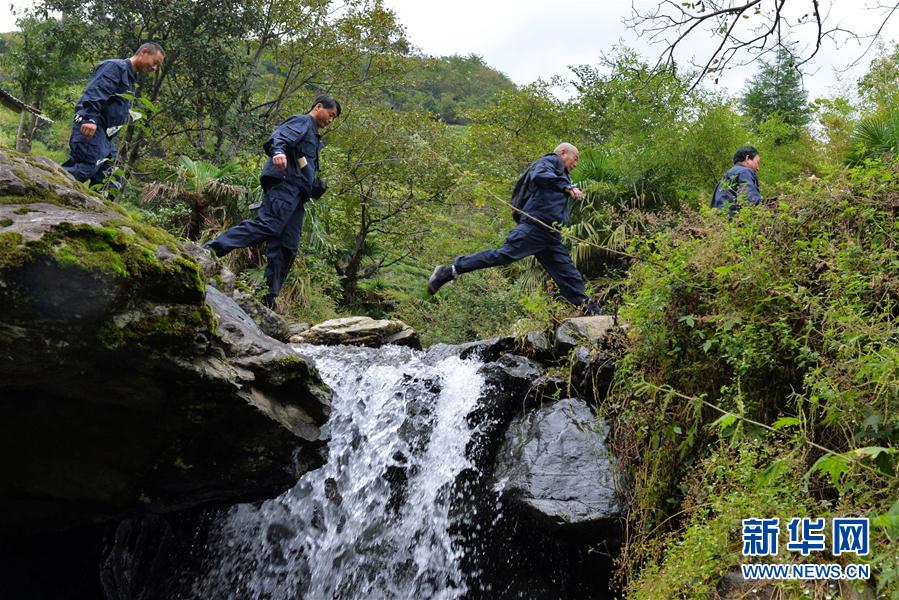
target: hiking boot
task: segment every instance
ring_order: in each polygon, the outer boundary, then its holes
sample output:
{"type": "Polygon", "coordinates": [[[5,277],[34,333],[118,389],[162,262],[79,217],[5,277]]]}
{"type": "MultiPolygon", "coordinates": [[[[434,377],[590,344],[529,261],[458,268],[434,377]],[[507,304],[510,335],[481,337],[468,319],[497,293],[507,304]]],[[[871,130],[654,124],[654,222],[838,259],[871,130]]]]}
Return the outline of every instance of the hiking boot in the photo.
{"type": "Polygon", "coordinates": [[[588,301],[582,305],[582,309],[584,316],[597,316],[601,314],[601,308],[598,303],[592,301],[588,301]]]}
{"type": "Polygon", "coordinates": [[[431,295],[435,294],[445,284],[455,279],[456,275],[454,266],[449,266],[437,265],[434,270],[428,281],[428,291],[431,295]]]}
{"type": "Polygon", "coordinates": [[[214,256],[219,257],[223,256],[216,248],[214,239],[206,242],[202,244],[202,248],[203,248],[211,252],[214,256]]]}

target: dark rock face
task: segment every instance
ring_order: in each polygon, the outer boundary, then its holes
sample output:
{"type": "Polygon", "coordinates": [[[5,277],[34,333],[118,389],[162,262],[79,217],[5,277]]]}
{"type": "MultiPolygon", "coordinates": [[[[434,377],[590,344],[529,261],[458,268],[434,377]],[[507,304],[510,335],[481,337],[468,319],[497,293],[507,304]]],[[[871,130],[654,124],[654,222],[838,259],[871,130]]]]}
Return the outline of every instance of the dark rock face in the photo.
{"type": "MultiPolygon", "coordinates": [[[[56,167],[11,152],[0,157],[0,435],[0,535],[9,536],[63,529],[149,513],[165,513],[214,502],[231,502],[270,496],[294,484],[297,474],[318,463],[319,429],[329,414],[329,392],[310,366],[287,346],[263,334],[231,298],[208,286],[197,260],[205,251],[183,246],[168,235],[129,218],[120,208],[89,194],[56,167]]],[[[217,272],[215,282],[227,288],[228,278],[217,272]]]]}
{"type": "MultiPolygon", "coordinates": [[[[555,400],[566,382],[544,375],[541,365],[523,357],[497,352],[498,358],[481,368],[485,378],[484,396],[467,418],[474,432],[465,454],[473,464],[458,477],[453,490],[456,519],[454,535],[462,549],[462,569],[468,578],[468,598],[521,598],[538,599],[577,598],[612,598],[608,588],[612,567],[608,552],[614,551],[619,536],[614,488],[609,484],[599,495],[589,485],[612,477],[602,470],[609,465],[590,463],[604,434],[593,431],[595,418],[580,400],[555,400]],[[574,464],[561,467],[576,453],[589,451],[574,464]],[[577,476],[591,478],[580,486],[569,486],[577,476]],[[603,545],[601,554],[590,550],[603,545]],[[579,504],[586,503],[591,509],[584,511],[579,504]],[[576,419],[567,418],[574,409],[576,419]],[[549,469],[560,468],[554,476],[549,469]]],[[[448,346],[435,349],[442,355],[451,355],[475,349],[491,354],[497,341],[474,345],[448,346]]]]}
{"type": "Polygon", "coordinates": [[[282,342],[288,342],[291,335],[290,329],[286,320],[282,317],[257,301],[250,294],[238,290],[231,295],[237,302],[242,310],[253,319],[265,335],[282,342]]]}
{"type": "Polygon", "coordinates": [[[494,476],[496,489],[507,497],[510,503],[518,504],[551,527],[567,530],[608,529],[610,524],[621,516],[622,509],[616,493],[614,467],[605,444],[607,429],[592,413],[582,400],[564,399],[533,412],[517,416],[510,424],[498,454],[494,476]]]}

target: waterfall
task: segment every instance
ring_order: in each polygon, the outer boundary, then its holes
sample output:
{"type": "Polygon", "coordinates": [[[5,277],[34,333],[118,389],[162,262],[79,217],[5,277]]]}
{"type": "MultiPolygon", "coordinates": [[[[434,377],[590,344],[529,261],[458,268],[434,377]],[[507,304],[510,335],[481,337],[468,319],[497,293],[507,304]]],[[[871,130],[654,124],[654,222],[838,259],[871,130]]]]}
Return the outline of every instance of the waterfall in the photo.
{"type": "Polygon", "coordinates": [[[297,346],[295,350],[315,363],[324,381],[334,389],[333,412],[326,430],[330,438],[326,463],[320,469],[305,474],[291,490],[260,505],[238,505],[225,514],[211,539],[208,551],[213,567],[193,588],[194,597],[271,599],[314,598],[458,598],[467,592],[461,567],[462,547],[453,539],[451,509],[452,484],[463,470],[471,466],[465,454],[472,432],[465,418],[474,408],[484,385],[479,360],[429,354],[400,347],[369,348],[297,346]]]}

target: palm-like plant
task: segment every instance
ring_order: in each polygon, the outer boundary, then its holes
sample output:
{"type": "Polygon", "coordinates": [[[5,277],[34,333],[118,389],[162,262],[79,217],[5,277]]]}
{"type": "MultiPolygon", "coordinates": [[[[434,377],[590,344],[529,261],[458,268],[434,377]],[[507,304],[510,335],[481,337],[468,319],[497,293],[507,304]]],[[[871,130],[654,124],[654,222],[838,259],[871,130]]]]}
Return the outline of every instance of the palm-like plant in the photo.
{"type": "Polygon", "coordinates": [[[887,114],[879,114],[870,116],[863,119],[857,125],[852,137],[852,150],[848,160],[849,164],[858,164],[869,158],[894,159],[899,153],[899,113],[894,112],[887,114]]]}
{"type": "Polygon", "coordinates": [[[182,234],[189,239],[198,240],[204,228],[214,227],[218,224],[212,220],[213,209],[218,209],[234,214],[241,212],[236,206],[237,202],[251,192],[247,187],[240,184],[240,174],[233,164],[218,166],[208,161],[202,160],[196,161],[182,154],[178,159],[178,165],[165,182],[156,182],[145,185],[140,196],[141,201],[147,203],[155,201],[184,203],[190,210],[187,220],[184,224],[182,234]]]}

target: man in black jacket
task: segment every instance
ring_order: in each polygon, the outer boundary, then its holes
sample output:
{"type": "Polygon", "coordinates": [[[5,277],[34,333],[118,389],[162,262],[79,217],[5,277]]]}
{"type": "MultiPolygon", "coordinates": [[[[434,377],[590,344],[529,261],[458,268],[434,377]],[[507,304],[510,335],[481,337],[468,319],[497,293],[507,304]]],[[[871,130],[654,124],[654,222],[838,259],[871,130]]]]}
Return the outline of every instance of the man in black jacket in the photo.
{"type": "Polygon", "coordinates": [[[127,59],[110,59],[99,64],[77,105],[70,140],[70,157],[62,166],[78,181],[96,184],[102,183],[114,164],[116,149],[112,140],[118,132],[128,121],[131,102],[121,94],[132,94],[137,73],[152,73],[162,65],[165,56],[161,47],[157,43],[149,42],[140,46],[133,56],[127,59]]]}
{"type": "Polygon", "coordinates": [[[579,157],[578,149],[570,143],[560,143],[553,153],[543,156],[529,168],[526,192],[526,198],[520,223],[507,237],[502,248],[483,251],[473,255],[457,257],[452,266],[437,265],[429,279],[428,292],[433,295],[444,285],[464,273],[480,269],[506,265],[533,254],[556,283],[563,297],[575,306],[583,306],[587,314],[596,314],[598,308],[585,293],[582,276],[574,265],[558,231],[546,225],[566,225],[569,217],[568,199],[583,200],[585,194],[570,180],[569,173],[577,164],[579,157]]]}
{"type": "Polygon", "coordinates": [[[340,104],[330,95],[323,94],[316,97],[308,114],[294,115],[279,125],[263,147],[269,158],[263,168],[260,179],[264,192],[264,199],[256,218],[246,220],[203,245],[220,257],[235,249],[248,247],[264,241],[267,245],[267,263],[265,275],[268,286],[265,304],[272,308],[297,254],[303,225],[305,202],[324,193],[322,183],[318,176],[321,142],[319,130],[329,125],[341,112],[340,104]]]}
{"type": "Polygon", "coordinates": [[[733,158],[734,166],[725,173],[715,189],[710,207],[726,211],[732,216],[741,209],[743,203],[754,206],[760,204],[762,198],[759,189],[759,183],[757,174],[760,168],[761,158],[756,148],[752,146],[742,146],[736,150],[733,158]]]}

